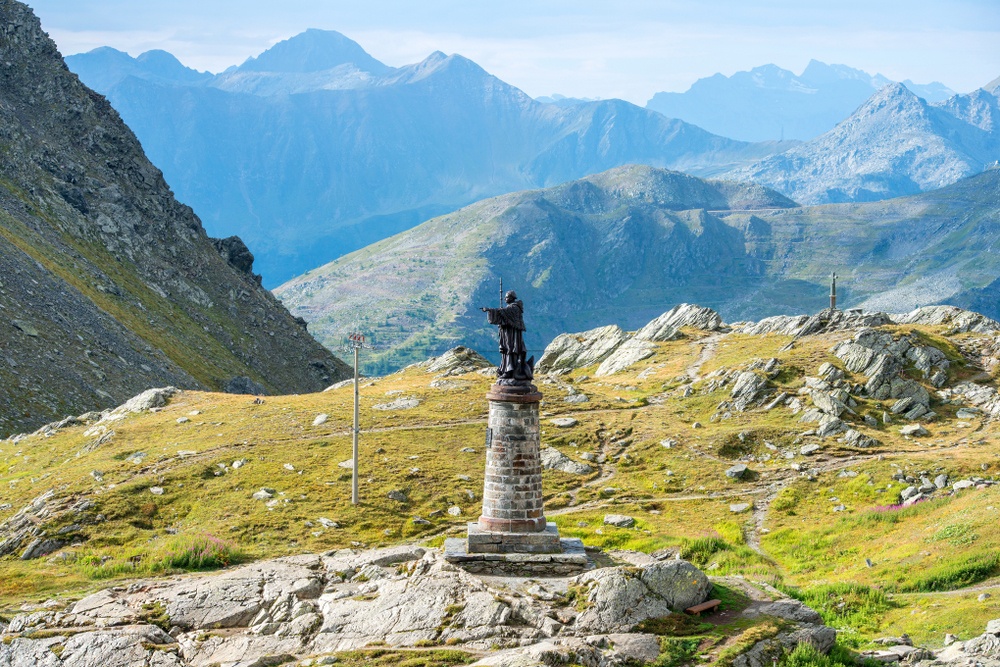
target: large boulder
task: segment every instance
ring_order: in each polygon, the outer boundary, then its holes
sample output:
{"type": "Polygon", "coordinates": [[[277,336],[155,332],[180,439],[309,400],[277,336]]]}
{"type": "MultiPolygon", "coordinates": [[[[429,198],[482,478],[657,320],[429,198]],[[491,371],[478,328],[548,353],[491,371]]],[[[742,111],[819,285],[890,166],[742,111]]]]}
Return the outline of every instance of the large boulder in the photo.
{"type": "Polygon", "coordinates": [[[593,472],[593,468],[589,465],[574,461],[558,450],[552,447],[547,447],[540,450],[540,458],[542,467],[546,469],[555,470],[577,475],[585,475],[593,472]]]}
{"type": "Polygon", "coordinates": [[[686,561],[674,560],[666,562],[660,562],[639,568],[614,567],[595,570],[575,577],[574,583],[586,589],[586,608],[577,619],[576,626],[578,631],[595,633],[628,632],[641,622],[650,618],[662,617],[706,601],[712,586],[706,575],[686,561]]]}

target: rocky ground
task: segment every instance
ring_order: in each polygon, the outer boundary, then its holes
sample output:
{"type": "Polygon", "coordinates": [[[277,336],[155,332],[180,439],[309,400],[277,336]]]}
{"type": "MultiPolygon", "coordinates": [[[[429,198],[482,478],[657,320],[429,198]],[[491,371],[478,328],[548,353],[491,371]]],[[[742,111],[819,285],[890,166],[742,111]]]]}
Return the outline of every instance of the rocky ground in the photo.
{"type": "MultiPolygon", "coordinates": [[[[641,554],[618,554],[640,560],[643,564],[598,567],[573,578],[477,577],[447,563],[436,549],[407,546],[367,551],[347,550],[264,561],[216,574],[141,581],[97,592],[65,607],[50,602],[5,623],[0,665],[216,665],[232,667],[283,663],[322,664],[343,651],[381,645],[416,648],[442,645],[458,647],[479,665],[581,664],[593,667],[651,662],[661,654],[660,637],[653,630],[672,616],[707,599],[714,585],[701,571],[682,559],[657,561],[641,554]]],[[[788,649],[807,641],[825,653],[833,646],[836,633],[815,612],[796,600],[782,598],[743,582],[756,598],[732,613],[729,622],[778,619],[781,631],[753,645],[734,665],[759,665],[781,645],[788,649]]]]}

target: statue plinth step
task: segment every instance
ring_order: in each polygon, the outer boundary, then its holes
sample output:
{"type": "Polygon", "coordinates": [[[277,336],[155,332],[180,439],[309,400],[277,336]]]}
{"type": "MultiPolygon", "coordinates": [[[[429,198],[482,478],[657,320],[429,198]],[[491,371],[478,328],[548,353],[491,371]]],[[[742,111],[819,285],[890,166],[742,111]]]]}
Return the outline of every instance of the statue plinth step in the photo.
{"type": "Polygon", "coordinates": [[[554,522],[549,522],[543,531],[535,532],[503,532],[483,530],[478,523],[468,523],[467,549],[469,553],[497,553],[554,554],[563,552],[557,526],[554,522]]]}

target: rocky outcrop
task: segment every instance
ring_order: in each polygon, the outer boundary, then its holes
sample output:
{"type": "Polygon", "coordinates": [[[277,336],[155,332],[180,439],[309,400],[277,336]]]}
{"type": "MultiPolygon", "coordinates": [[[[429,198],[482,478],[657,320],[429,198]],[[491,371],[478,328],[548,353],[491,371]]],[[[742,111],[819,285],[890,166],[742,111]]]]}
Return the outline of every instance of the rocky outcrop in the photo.
{"type": "Polygon", "coordinates": [[[714,310],[689,304],[681,304],[651,321],[632,336],[614,324],[580,333],[559,335],[547,346],[537,366],[540,372],[561,374],[595,364],[600,364],[594,373],[597,378],[616,374],[655,354],[657,343],[676,338],[679,327],[689,327],[710,331],[718,331],[725,328],[721,318],[714,310]]]}
{"type": "Polygon", "coordinates": [[[474,350],[463,346],[458,346],[448,350],[443,354],[415,365],[429,373],[441,377],[445,377],[464,374],[494,367],[487,359],[474,350]]]}
{"type": "Polygon", "coordinates": [[[615,374],[625,370],[639,362],[652,356],[656,350],[656,346],[652,343],[635,338],[631,338],[618,347],[610,356],[601,363],[594,373],[595,377],[603,377],[615,374]]]}
{"type": "Polygon", "coordinates": [[[797,337],[870,327],[875,327],[894,323],[886,313],[870,313],[854,310],[834,310],[826,309],[814,315],[780,316],[765,318],[757,322],[739,323],[732,325],[732,332],[751,335],[779,334],[797,337]]]}
{"type": "MultiPolygon", "coordinates": [[[[134,582],[95,593],[64,609],[49,607],[12,617],[0,645],[0,665],[142,665],[161,667],[216,664],[244,666],[287,663],[301,657],[327,655],[376,643],[397,647],[417,647],[431,643],[492,652],[477,665],[561,664],[569,659],[591,667],[611,667],[655,659],[660,651],[656,636],[635,631],[640,622],[669,615],[706,600],[712,584],[704,574],[685,560],[656,561],[648,557],[635,567],[603,567],[566,580],[510,578],[499,588],[448,563],[438,551],[406,545],[367,551],[348,550],[275,559],[206,575],[134,582]]],[[[824,642],[834,631],[819,624],[815,612],[795,601],[780,600],[760,608],[762,613],[788,620],[784,633],[829,649],[824,642]]]]}
{"type": "Polygon", "coordinates": [[[616,325],[610,325],[575,334],[562,334],[556,337],[545,349],[535,368],[539,373],[563,373],[602,362],[629,339],[629,335],[616,325]]]}
{"type": "Polygon", "coordinates": [[[891,319],[898,324],[910,324],[940,326],[947,326],[946,336],[961,333],[987,333],[1000,332],[1000,323],[979,313],[952,306],[940,305],[942,306],[929,306],[918,308],[908,313],[893,315],[891,319]]]}
{"type": "Polygon", "coordinates": [[[718,313],[711,309],[685,303],[677,306],[653,320],[635,334],[636,339],[648,341],[666,341],[675,338],[680,327],[689,327],[709,331],[717,331],[724,328],[724,323],[718,313]]]}
{"type": "Polygon", "coordinates": [[[0,4],[0,53],[5,64],[0,73],[0,147],[6,157],[0,164],[0,325],[0,435],[30,430],[68,414],[109,408],[151,387],[168,386],[218,390],[229,377],[246,376],[265,386],[269,393],[315,392],[346,375],[346,366],[321,347],[252,275],[248,254],[237,240],[212,241],[191,209],[176,200],[160,172],[145,157],[141,145],[104,98],[92,92],[67,70],[55,46],[27,5],[11,0],[0,4]]]}
{"type": "Polygon", "coordinates": [[[662,617],[706,601],[712,584],[703,573],[688,562],[676,560],[654,564],[640,568],[603,568],[578,576],[574,582],[586,589],[586,608],[575,621],[578,631],[600,634],[612,632],[627,632],[639,623],[650,618],[662,617]]]}
{"type": "Polygon", "coordinates": [[[949,362],[942,351],[932,346],[922,344],[915,335],[895,337],[889,332],[872,329],[862,329],[852,339],[836,346],[831,352],[843,361],[848,370],[866,376],[865,394],[877,400],[898,399],[909,399],[895,410],[908,419],[929,418],[929,394],[919,382],[904,377],[903,372],[909,363],[916,368],[927,382],[936,387],[942,387],[947,382],[949,362]]]}
{"type": "Polygon", "coordinates": [[[577,475],[586,475],[593,472],[593,468],[587,464],[574,461],[557,449],[550,447],[540,449],[540,458],[542,467],[546,469],[559,471],[577,475]]]}

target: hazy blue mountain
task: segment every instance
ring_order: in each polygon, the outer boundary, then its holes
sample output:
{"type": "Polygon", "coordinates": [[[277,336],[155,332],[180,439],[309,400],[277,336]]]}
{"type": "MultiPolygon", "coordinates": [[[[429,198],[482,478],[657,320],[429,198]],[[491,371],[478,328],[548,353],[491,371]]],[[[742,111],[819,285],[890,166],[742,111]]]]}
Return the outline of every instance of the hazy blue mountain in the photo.
{"type": "Polygon", "coordinates": [[[1000,102],[990,92],[979,90],[967,96],[956,96],[937,104],[929,104],[901,84],[889,84],[872,96],[849,117],[827,133],[782,153],[730,172],[727,177],[737,180],[749,180],[769,186],[803,204],[814,204],[856,201],[871,201],[936,189],[982,171],[987,165],[1000,158],[1000,102]]]}
{"type": "Polygon", "coordinates": [[[708,175],[749,163],[788,147],[775,142],[752,144],[727,139],[620,100],[587,102],[567,107],[539,103],[461,56],[434,53],[420,63],[398,68],[385,67],[340,33],[311,30],[209,80],[183,85],[140,66],[115,68],[125,76],[100,74],[109,54],[100,50],[69,59],[82,78],[108,97],[181,199],[195,209],[212,235],[240,235],[253,252],[266,284],[277,284],[345,253],[482,198],[505,192],[548,186],[628,163],[642,163],[708,175]]]}
{"type": "Polygon", "coordinates": [[[766,187],[708,180],[632,165],[547,189],[508,194],[473,204],[313,270],[274,290],[291,311],[310,322],[310,331],[329,346],[339,345],[350,330],[362,330],[382,346],[370,370],[381,372],[461,343],[491,354],[496,336],[477,307],[497,303],[498,278],[525,301],[529,331],[525,340],[532,350],[540,350],[555,334],[617,323],[627,330],[682,302],[694,302],[717,309],[727,321],[818,311],[828,304],[828,276],[835,270],[840,276],[840,304],[900,312],[935,303],[975,304],[991,315],[1000,315],[995,299],[1000,254],[990,251],[1000,236],[1000,170],[990,170],[933,192],[876,202],[799,207],[766,187]]]}
{"type": "Polygon", "coordinates": [[[547,104],[553,104],[566,107],[598,101],[598,98],[583,98],[569,97],[556,93],[549,96],[540,96],[535,98],[536,101],[547,104]]]}
{"type": "MultiPolygon", "coordinates": [[[[720,74],[697,80],[686,93],[657,92],[646,106],[669,117],[685,120],[720,135],[748,141],[761,141],[778,138],[808,140],[828,131],[845,118],[877,90],[892,82],[881,75],[872,75],[844,65],[829,65],[812,59],[800,76],[772,64],[736,73],[729,77],[720,74]]],[[[922,85],[907,80],[904,84],[915,93],[930,102],[942,101],[956,94],[941,83],[922,85]]]]}
{"type": "Polygon", "coordinates": [[[87,85],[97,90],[107,89],[119,83],[127,77],[134,77],[166,84],[197,85],[206,83],[215,77],[211,73],[198,71],[184,66],[170,53],[160,50],[152,50],[133,58],[128,54],[109,47],[101,47],[84,54],[65,57],[66,63],[87,85]]]}

